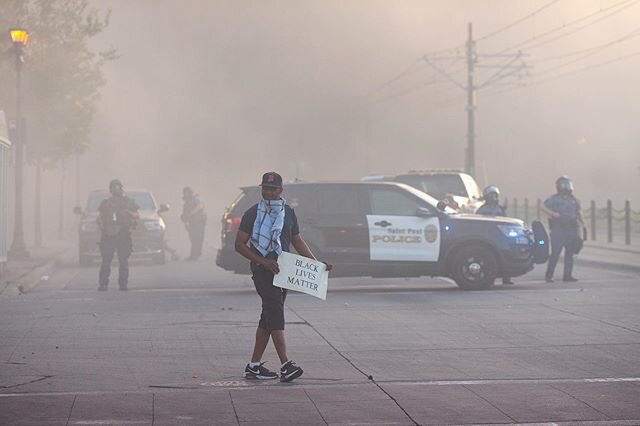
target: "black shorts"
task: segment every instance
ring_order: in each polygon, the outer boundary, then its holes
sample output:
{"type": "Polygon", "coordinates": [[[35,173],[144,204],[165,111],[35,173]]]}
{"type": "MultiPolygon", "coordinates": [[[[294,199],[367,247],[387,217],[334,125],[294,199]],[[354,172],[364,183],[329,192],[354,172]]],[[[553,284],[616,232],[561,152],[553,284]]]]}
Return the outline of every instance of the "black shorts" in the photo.
{"type": "Polygon", "coordinates": [[[284,304],[287,294],[287,290],[273,285],[273,281],[274,275],[264,267],[253,264],[251,265],[253,284],[262,300],[262,310],[258,326],[259,327],[268,331],[279,330],[284,330],[285,326],[284,311],[284,304]]]}

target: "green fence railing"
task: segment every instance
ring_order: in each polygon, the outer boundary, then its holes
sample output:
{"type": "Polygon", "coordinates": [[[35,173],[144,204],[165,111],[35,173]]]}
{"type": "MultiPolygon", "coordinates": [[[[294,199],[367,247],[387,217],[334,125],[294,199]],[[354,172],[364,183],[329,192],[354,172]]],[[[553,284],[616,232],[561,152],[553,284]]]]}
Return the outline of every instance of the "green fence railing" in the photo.
{"type": "MultiPolygon", "coordinates": [[[[589,239],[595,241],[601,240],[610,243],[623,241],[627,245],[640,242],[640,211],[634,211],[631,207],[631,203],[627,200],[621,203],[614,203],[611,199],[599,205],[593,199],[587,204],[582,204],[582,213],[585,225],[589,231],[589,239]]],[[[508,216],[519,218],[527,222],[535,220],[546,220],[547,216],[542,211],[542,199],[533,200],[513,198],[505,200],[505,206],[508,216]]]]}

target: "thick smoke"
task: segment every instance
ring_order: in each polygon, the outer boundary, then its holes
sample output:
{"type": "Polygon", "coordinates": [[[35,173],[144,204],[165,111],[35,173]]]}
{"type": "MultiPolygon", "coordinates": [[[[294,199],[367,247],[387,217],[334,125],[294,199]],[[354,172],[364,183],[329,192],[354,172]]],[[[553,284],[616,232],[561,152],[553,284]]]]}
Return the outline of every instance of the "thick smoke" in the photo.
{"type": "MultiPolygon", "coordinates": [[[[173,205],[169,218],[177,228],[181,187],[191,185],[207,203],[210,220],[208,242],[217,244],[217,219],[237,194],[239,186],[257,183],[262,171],[279,170],[286,179],[357,179],[368,173],[393,173],[419,168],[463,168],[466,139],[465,93],[418,60],[423,54],[458,46],[463,55],[468,21],[473,23],[478,38],[503,27],[543,5],[544,1],[487,0],[483,1],[240,1],[96,0],[95,8],[112,10],[111,26],[96,42],[98,46],[118,48],[121,58],[107,66],[107,78],[93,136],[94,145],[81,161],[80,199],[91,189],[104,188],[112,177],[121,178],[128,187],[152,189],[159,200],[173,205]],[[405,75],[388,82],[414,63],[405,75]]],[[[584,199],[640,202],[636,189],[640,176],[640,160],[638,110],[640,56],[540,84],[498,94],[498,88],[482,90],[477,95],[477,177],[481,185],[491,183],[499,185],[507,197],[539,197],[552,193],[555,177],[566,173],[574,178],[577,195],[584,199]]],[[[635,6],[545,46],[527,51],[531,76],[550,67],[536,60],[599,45],[629,33],[640,19],[640,6],[635,6]]],[[[496,52],[616,2],[598,0],[563,2],[509,29],[477,43],[478,53],[496,52]]],[[[606,47],[587,59],[549,73],[549,77],[633,53],[640,45],[640,37],[606,47]]],[[[458,81],[465,84],[464,61],[442,63],[458,81]]],[[[494,72],[490,69],[477,69],[476,78],[480,83],[494,72]]],[[[483,64],[502,64],[504,60],[486,59],[483,64]]],[[[67,179],[73,183],[73,168],[67,179]]],[[[537,81],[533,76],[521,82],[537,81]]]]}

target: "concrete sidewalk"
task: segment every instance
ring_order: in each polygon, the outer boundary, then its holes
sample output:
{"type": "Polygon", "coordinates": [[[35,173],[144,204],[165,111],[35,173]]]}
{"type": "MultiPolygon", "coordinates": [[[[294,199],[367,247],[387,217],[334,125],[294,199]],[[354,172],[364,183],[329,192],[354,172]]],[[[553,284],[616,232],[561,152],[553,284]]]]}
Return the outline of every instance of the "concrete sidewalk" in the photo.
{"type": "Polygon", "coordinates": [[[8,261],[3,267],[0,276],[0,297],[7,296],[12,296],[27,293],[41,283],[47,281],[49,277],[61,261],[65,260],[69,260],[73,257],[75,247],[71,242],[65,241],[57,241],[48,244],[44,247],[34,249],[30,249],[30,254],[29,258],[22,260],[16,260],[8,261]]]}
{"type": "Polygon", "coordinates": [[[601,241],[585,241],[584,247],[580,254],[576,256],[577,263],[584,263],[596,266],[634,272],[640,272],[640,246],[626,245],[623,243],[608,243],[601,241]]]}
{"type": "Polygon", "coordinates": [[[640,393],[637,383],[611,382],[590,384],[568,381],[490,381],[365,383],[304,385],[300,382],[285,384],[273,383],[253,384],[238,380],[210,384],[209,389],[199,386],[143,391],[103,393],[89,392],[34,394],[29,397],[1,395],[2,401],[9,409],[0,414],[2,424],[25,425],[89,425],[93,424],[118,425],[146,424],[151,425],[292,425],[454,425],[500,424],[609,425],[637,425],[640,413],[637,403],[640,393]]]}

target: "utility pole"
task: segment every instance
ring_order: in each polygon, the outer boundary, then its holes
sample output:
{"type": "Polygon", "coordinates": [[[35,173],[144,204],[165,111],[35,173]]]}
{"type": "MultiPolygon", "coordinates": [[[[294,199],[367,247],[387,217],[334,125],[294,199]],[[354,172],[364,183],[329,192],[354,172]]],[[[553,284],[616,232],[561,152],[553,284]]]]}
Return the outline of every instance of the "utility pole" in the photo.
{"type": "Polygon", "coordinates": [[[457,53],[453,55],[449,54],[428,54],[423,57],[424,61],[438,74],[454,85],[466,92],[467,101],[466,105],[467,119],[467,142],[465,150],[465,172],[475,177],[476,173],[476,155],[475,122],[476,98],[477,92],[481,89],[519,72],[527,67],[521,59],[525,55],[521,52],[502,54],[481,54],[477,52],[476,43],[473,37],[473,28],[472,23],[468,23],[468,34],[464,56],[457,53]],[[444,68],[440,66],[438,62],[466,60],[466,84],[459,81],[444,68]],[[480,83],[476,83],[475,73],[478,68],[492,68],[496,71],[480,83]],[[508,60],[500,64],[481,64],[480,59],[497,59],[508,60]]]}
{"type": "Polygon", "coordinates": [[[474,85],[474,67],[476,59],[475,47],[475,43],[473,39],[473,34],[472,23],[468,23],[468,39],[466,49],[467,77],[467,84],[466,88],[467,92],[467,143],[465,160],[465,172],[475,177],[476,170],[475,167],[475,118],[474,114],[475,110],[475,92],[476,88],[474,85]]]}
{"type": "Polygon", "coordinates": [[[26,259],[30,256],[24,240],[23,221],[23,176],[24,160],[25,128],[23,117],[21,115],[21,75],[24,59],[23,55],[25,47],[29,38],[29,34],[25,29],[10,29],[10,32],[15,55],[16,73],[16,105],[15,109],[16,117],[15,133],[16,137],[15,144],[15,170],[14,217],[14,227],[13,240],[8,254],[8,258],[14,260],[26,259]]]}
{"type": "Polygon", "coordinates": [[[75,178],[76,182],[76,193],[75,206],[80,206],[81,204],[81,192],[80,188],[81,176],[81,167],[80,154],[79,150],[76,154],[76,160],[75,164],[76,168],[75,172],[76,174],[75,178]]]}
{"type": "Polygon", "coordinates": [[[66,160],[63,159],[61,162],[61,168],[60,185],[59,216],[58,233],[58,237],[60,240],[64,239],[64,210],[65,202],[64,198],[65,192],[65,186],[66,164],[66,160]]]}

